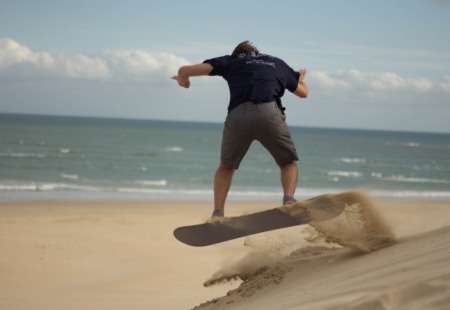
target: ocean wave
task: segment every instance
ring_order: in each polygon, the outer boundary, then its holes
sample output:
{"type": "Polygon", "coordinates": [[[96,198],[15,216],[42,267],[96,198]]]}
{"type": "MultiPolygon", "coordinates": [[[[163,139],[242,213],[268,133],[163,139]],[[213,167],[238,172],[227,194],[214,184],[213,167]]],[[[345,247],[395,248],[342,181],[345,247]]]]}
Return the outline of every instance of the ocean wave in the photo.
{"type": "Polygon", "coordinates": [[[445,184],[449,184],[450,182],[449,180],[441,179],[424,178],[416,177],[407,177],[403,175],[395,175],[385,176],[381,173],[375,172],[373,172],[369,175],[374,178],[386,181],[402,182],[411,183],[424,183],[445,184]]]}
{"type": "Polygon", "coordinates": [[[416,191],[400,190],[396,191],[380,190],[376,190],[372,191],[368,191],[369,194],[374,197],[385,198],[409,199],[437,199],[450,200],[450,191],[416,191]]]}
{"type": "Polygon", "coordinates": [[[429,183],[444,184],[448,184],[450,183],[448,180],[440,179],[421,178],[415,177],[406,177],[402,175],[392,175],[394,176],[385,177],[381,177],[381,179],[389,181],[403,182],[416,183],[429,183]]]}
{"type": "Polygon", "coordinates": [[[355,171],[328,171],[327,174],[329,176],[333,176],[340,177],[338,176],[345,177],[359,177],[363,176],[363,174],[359,172],[355,171]]]}
{"type": "Polygon", "coordinates": [[[171,191],[169,190],[137,187],[127,186],[107,186],[84,185],[65,183],[34,183],[0,183],[0,191],[19,191],[17,192],[26,191],[67,191],[90,192],[113,192],[136,193],[167,193],[171,191]]]}
{"type": "Polygon", "coordinates": [[[168,147],[164,149],[164,151],[169,152],[182,152],[185,150],[181,147],[177,146],[172,146],[174,147],[168,147]]]}
{"type": "Polygon", "coordinates": [[[347,158],[343,157],[345,158],[339,158],[339,161],[346,163],[364,163],[367,161],[363,158],[347,158]]]}
{"type": "Polygon", "coordinates": [[[414,147],[420,147],[421,145],[420,143],[414,142],[386,142],[385,145],[392,146],[397,146],[414,147]]]}
{"type": "Polygon", "coordinates": [[[420,143],[412,142],[404,142],[406,143],[402,143],[399,145],[410,147],[420,147],[420,143]]]}
{"type": "Polygon", "coordinates": [[[59,175],[61,176],[61,177],[65,179],[78,180],[79,178],[79,176],[74,174],[65,174],[63,173],[59,175]]]}
{"type": "Polygon", "coordinates": [[[47,156],[46,154],[34,153],[0,153],[0,157],[4,157],[19,158],[47,158],[47,156]]]}
{"type": "Polygon", "coordinates": [[[163,179],[161,180],[149,180],[139,181],[133,182],[136,184],[146,186],[167,186],[168,183],[167,180],[163,179]]]}

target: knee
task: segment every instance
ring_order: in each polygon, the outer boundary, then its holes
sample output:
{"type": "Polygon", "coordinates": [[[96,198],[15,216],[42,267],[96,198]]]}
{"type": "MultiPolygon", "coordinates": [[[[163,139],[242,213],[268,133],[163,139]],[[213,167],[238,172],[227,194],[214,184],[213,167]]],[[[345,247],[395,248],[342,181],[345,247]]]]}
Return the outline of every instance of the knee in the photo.
{"type": "Polygon", "coordinates": [[[229,171],[234,171],[236,169],[232,164],[228,164],[221,161],[219,165],[219,169],[229,171]]]}

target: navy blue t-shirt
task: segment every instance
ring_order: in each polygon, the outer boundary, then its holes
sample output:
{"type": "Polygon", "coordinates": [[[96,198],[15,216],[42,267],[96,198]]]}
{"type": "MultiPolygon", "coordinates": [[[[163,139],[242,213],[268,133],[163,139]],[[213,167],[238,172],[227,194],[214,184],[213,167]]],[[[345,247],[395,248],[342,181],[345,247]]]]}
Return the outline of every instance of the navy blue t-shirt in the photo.
{"type": "Polygon", "coordinates": [[[282,110],[281,99],[286,88],[293,93],[297,87],[300,74],[287,65],[283,60],[266,54],[260,54],[250,53],[248,54],[241,54],[234,56],[224,56],[205,60],[204,63],[212,64],[213,68],[210,75],[215,76],[221,76],[227,81],[230,91],[230,100],[228,108],[228,112],[230,111],[246,100],[250,100],[259,103],[264,102],[275,101],[282,110]]]}

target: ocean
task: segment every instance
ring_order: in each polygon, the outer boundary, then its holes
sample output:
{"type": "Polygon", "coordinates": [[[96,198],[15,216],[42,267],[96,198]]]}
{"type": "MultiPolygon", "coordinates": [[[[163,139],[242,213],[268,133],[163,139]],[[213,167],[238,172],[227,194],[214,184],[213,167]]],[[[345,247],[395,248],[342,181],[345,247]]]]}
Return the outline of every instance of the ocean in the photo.
{"type": "MultiPolygon", "coordinates": [[[[185,122],[49,116],[0,114],[0,201],[33,200],[37,199],[128,200],[213,200],[213,177],[219,161],[222,124],[185,122]]],[[[450,199],[450,134],[334,129],[290,127],[300,157],[299,166],[300,173],[296,197],[302,199],[325,193],[332,193],[352,189],[364,190],[374,197],[392,199],[450,199]]],[[[230,200],[281,200],[282,196],[279,169],[268,153],[259,143],[255,142],[236,173],[229,196],[230,200]]]]}

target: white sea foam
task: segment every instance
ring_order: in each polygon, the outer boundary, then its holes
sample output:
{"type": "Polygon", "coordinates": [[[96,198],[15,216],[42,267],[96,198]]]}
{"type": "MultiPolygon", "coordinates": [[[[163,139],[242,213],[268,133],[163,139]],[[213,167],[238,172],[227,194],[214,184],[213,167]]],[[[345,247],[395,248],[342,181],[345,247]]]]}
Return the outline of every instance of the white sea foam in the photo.
{"type": "Polygon", "coordinates": [[[163,149],[167,152],[182,152],[185,150],[181,147],[175,146],[171,147],[170,147],[163,149]]]}
{"type": "Polygon", "coordinates": [[[37,186],[34,184],[25,184],[3,183],[5,184],[0,184],[0,191],[33,191],[37,190],[37,186]]]}
{"type": "Polygon", "coordinates": [[[349,177],[359,177],[363,176],[363,174],[359,172],[355,171],[330,171],[326,173],[328,174],[326,175],[330,176],[334,176],[349,177]]]}
{"type": "Polygon", "coordinates": [[[369,174],[371,177],[376,178],[381,180],[398,182],[417,183],[425,183],[444,184],[448,184],[450,183],[448,180],[442,179],[423,178],[417,177],[407,177],[403,175],[397,175],[385,176],[381,173],[375,172],[373,172],[369,174]]]}
{"type": "Polygon", "coordinates": [[[163,179],[159,180],[150,180],[140,181],[136,181],[135,184],[137,184],[145,186],[167,186],[168,183],[167,180],[163,179]]]}
{"type": "Polygon", "coordinates": [[[400,142],[402,143],[394,142],[386,142],[385,145],[393,146],[397,146],[412,147],[421,147],[421,144],[416,142],[400,142]]]}
{"type": "Polygon", "coordinates": [[[412,177],[406,177],[402,175],[391,175],[393,176],[386,177],[382,177],[382,179],[391,181],[402,182],[421,183],[428,183],[445,184],[449,184],[449,180],[439,179],[422,178],[412,177]]]}
{"type": "Polygon", "coordinates": [[[339,161],[346,163],[364,163],[367,161],[363,158],[347,158],[343,157],[345,158],[340,158],[339,161]]]}
{"type": "Polygon", "coordinates": [[[68,179],[75,180],[79,179],[79,176],[74,174],[66,174],[62,173],[60,176],[65,179],[68,179]]]}
{"type": "Polygon", "coordinates": [[[0,153],[0,157],[4,157],[21,158],[46,158],[47,156],[48,155],[37,153],[0,153]]]}
{"type": "MultiPolygon", "coordinates": [[[[25,197],[32,199],[39,199],[43,193],[47,197],[64,197],[87,198],[91,197],[102,198],[151,199],[188,199],[211,200],[213,196],[213,192],[212,188],[196,188],[192,189],[180,188],[169,188],[162,186],[154,187],[110,186],[98,186],[63,183],[39,183],[27,182],[23,183],[7,182],[0,182],[0,200],[19,200],[25,197]]],[[[450,191],[434,191],[430,190],[426,191],[398,190],[367,190],[368,195],[379,198],[410,199],[418,198],[421,199],[442,199],[446,200],[450,199],[450,191]]],[[[277,189],[268,190],[250,189],[246,190],[230,190],[228,200],[260,200],[281,201],[281,192],[277,189]]],[[[296,194],[298,201],[326,193],[336,193],[344,191],[346,189],[330,188],[299,188],[296,194]]]]}
{"type": "Polygon", "coordinates": [[[405,143],[401,143],[402,146],[413,147],[420,147],[420,144],[419,143],[411,142],[407,142],[405,143]]]}
{"type": "Polygon", "coordinates": [[[375,190],[373,191],[369,191],[369,194],[374,197],[387,198],[408,199],[412,199],[416,198],[421,199],[441,199],[446,200],[450,199],[450,191],[416,191],[400,190],[396,191],[380,190],[375,190]]]}

